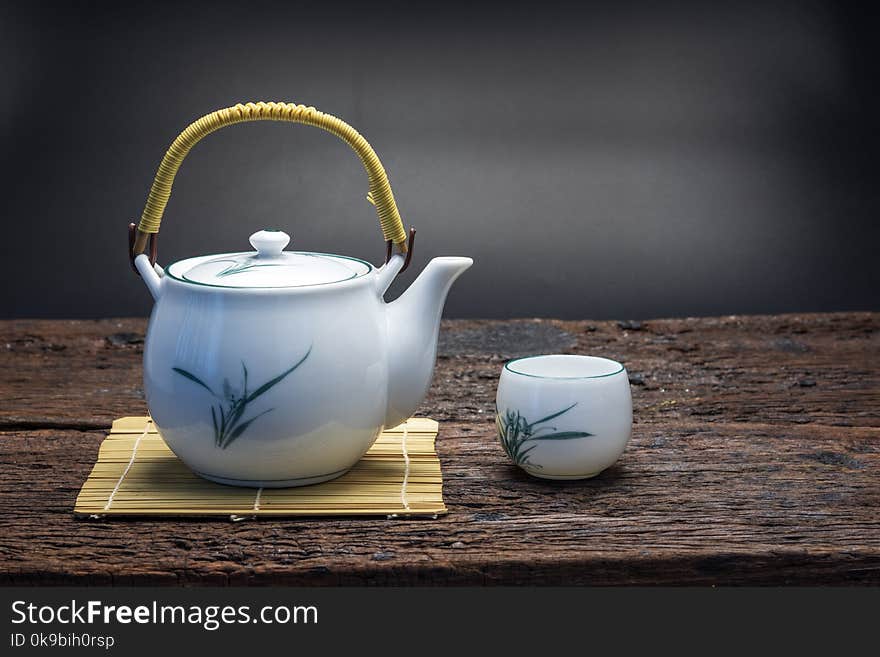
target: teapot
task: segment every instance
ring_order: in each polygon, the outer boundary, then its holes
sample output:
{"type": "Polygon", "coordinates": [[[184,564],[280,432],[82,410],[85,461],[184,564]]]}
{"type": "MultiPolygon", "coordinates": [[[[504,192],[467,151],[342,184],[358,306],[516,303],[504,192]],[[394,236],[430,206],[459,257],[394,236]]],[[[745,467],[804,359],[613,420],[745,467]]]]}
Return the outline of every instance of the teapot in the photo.
{"type": "Polygon", "coordinates": [[[311,107],[289,103],[249,103],[212,112],[193,123],[173,142],[160,166],[138,226],[129,225],[129,256],[154,299],[144,346],[144,390],[152,421],[169,448],[191,469],[203,478],[228,485],[256,487],[294,487],[329,480],[348,472],[384,430],[408,419],[423,400],[431,383],[442,308],[451,285],[473,263],[469,257],[435,257],[401,296],[387,304],[383,295],[411,258],[415,231],[405,232],[386,174],[376,154],[363,137],[342,120],[311,107]],[[318,127],[345,140],[359,155],[369,176],[368,200],[375,205],[386,242],[386,259],[380,267],[350,256],[287,250],[290,235],[275,228],[259,230],[250,236],[251,251],[191,257],[162,268],[156,263],[158,230],[177,170],[190,149],[204,136],[231,124],[259,120],[289,121],[318,127]]]}

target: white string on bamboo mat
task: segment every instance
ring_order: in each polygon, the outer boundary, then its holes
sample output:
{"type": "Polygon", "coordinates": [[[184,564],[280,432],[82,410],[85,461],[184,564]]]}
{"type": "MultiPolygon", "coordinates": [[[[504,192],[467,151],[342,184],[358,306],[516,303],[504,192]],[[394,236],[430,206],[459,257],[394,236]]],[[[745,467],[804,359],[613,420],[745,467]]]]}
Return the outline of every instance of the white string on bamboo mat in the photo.
{"type": "Polygon", "coordinates": [[[263,487],[259,487],[257,491],[253,507],[254,512],[261,510],[260,509],[261,496],[263,491],[263,487]]]}
{"type": "Polygon", "coordinates": [[[402,448],[402,452],[404,459],[404,474],[401,492],[401,502],[404,508],[408,510],[410,509],[407,498],[407,486],[410,469],[410,460],[407,449],[407,441],[408,431],[407,427],[409,419],[403,425],[402,448]]]}
{"type": "Polygon", "coordinates": [[[145,427],[141,435],[134,442],[130,459],[109,496],[103,510],[105,511],[109,510],[115,496],[122,484],[124,479],[133,465],[136,459],[137,450],[141,441],[148,433],[152,420],[147,420],[145,427]]]}

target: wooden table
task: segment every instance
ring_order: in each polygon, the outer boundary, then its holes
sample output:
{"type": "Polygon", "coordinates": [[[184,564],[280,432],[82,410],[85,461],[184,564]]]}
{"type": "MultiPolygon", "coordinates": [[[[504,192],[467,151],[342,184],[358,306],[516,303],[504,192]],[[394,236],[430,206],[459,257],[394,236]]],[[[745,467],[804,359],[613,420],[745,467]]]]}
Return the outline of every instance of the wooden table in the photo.
{"type": "Polygon", "coordinates": [[[442,421],[438,442],[449,515],[436,519],[302,519],[231,522],[220,520],[75,520],[71,509],[113,417],[146,414],[141,378],[144,319],[0,322],[0,584],[302,584],[879,584],[880,573],[880,313],[829,314],[610,322],[535,320],[445,322],[433,388],[420,413],[442,421]],[[623,360],[631,376],[635,419],[633,438],[621,462],[588,482],[544,482],[530,478],[508,463],[493,433],[494,386],[505,358],[548,350],[587,353],[623,360]]]}

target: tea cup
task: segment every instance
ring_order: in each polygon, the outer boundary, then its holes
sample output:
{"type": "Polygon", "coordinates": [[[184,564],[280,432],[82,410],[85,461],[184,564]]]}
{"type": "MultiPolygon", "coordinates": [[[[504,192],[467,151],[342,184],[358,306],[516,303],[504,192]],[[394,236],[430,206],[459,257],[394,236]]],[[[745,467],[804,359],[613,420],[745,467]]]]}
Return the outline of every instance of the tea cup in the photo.
{"type": "Polygon", "coordinates": [[[574,480],[594,477],[613,464],[622,454],[631,436],[632,418],[632,403],[628,375],[622,364],[606,358],[576,355],[539,355],[512,360],[505,364],[499,380],[496,399],[496,426],[501,445],[511,461],[532,476],[548,479],[574,480]]]}

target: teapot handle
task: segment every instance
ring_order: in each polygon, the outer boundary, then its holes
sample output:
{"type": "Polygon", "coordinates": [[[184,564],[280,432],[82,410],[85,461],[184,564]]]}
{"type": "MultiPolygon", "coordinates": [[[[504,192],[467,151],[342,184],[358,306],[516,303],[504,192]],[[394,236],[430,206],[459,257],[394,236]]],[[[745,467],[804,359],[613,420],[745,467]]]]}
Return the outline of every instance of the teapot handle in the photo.
{"type": "Polygon", "coordinates": [[[229,125],[252,121],[286,121],[318,127],[344,140],[359,156],[368,175],[369,187],[367,198],[375,207],[385,239],[389,244],[393,242],[403,254],[408,252],[407,236],[385,171],[377,155],[363,136],[341,119],[308,106],[291,103],[260,102],[237,105],[212,112],[191,123],[172,143],[159,166],[136,232],[132,229],[129,244],[129,253],[132,260],[146,248],[149,239],[151,246],[151,261],[155,261],[155,241],[164,211],[171,193],[174,178],[184,159],[196,143],[209,134],[229,125]]]}

